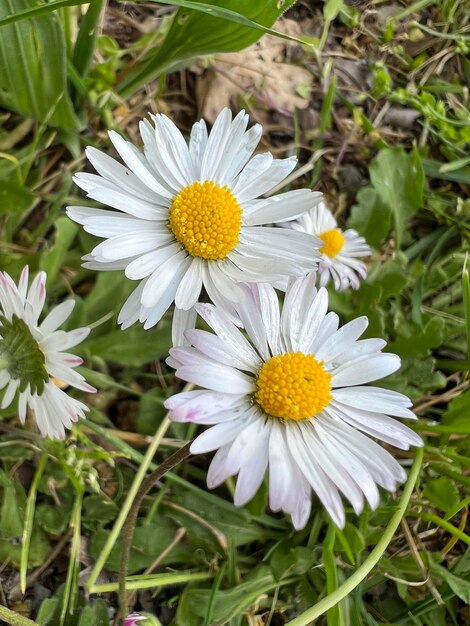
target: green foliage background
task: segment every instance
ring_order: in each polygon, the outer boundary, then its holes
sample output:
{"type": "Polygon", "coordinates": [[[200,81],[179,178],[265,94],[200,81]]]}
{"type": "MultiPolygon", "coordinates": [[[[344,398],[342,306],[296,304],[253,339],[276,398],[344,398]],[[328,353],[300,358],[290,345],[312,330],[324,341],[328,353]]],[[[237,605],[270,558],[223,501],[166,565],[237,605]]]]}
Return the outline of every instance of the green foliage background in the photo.
{"type": "MultiPolygon", "coordinates": [[[[29,615],[41,626],[101,626],[110,623],[122,539],[118,536],[106,562],[107,575],[84,590],[93,560],[100,558],[150,441],[159,433],[157,463],[195,434],[193,426],[165,423],[163,401],[181,386],[162,364],[170,345],[170,320],[147,332],[137,325],[120,332],[116,324],[118,310],[133,286],[119,273],[95,273],[82,269],[79,257],[90,250],[93,239],[64,216],[64,205],[84,203],[71,175],[84,167],[84,145],[93,144],[109,151],[105,130],[112,128],[133,136],[134,116],[123,129],[116,122],[120,108],[131,110],[147,88],[164,104],[172,78],[205,55],[243,49],[274,28],[273,23],[295,0],[256,2],[249,0],[159,2],[169,8],[153,31],[142,34],[125,47],[117,37],[101,30],[108,6],[104,0],[4,0],[0,5],[0,267],[17,279],[23,265],[48,271],[48,307],[73,294],[77,304],[69,326],[93,324],[93,332],[80,349],[88,380],[99,389],[87,421],[76,426],[67,443],[44,441],[33,430],[20,429],[13,409],[0,411],[0,562],[10,578],[20,571],[30,585],[25,604],[29,615]],[[35,580],[49,586],[51,596],[36,604],[32,601],[35,580]],[[42,565],[62,570],[62,579],[49,582],[42,565]]],[[[402,359],[402,369],[382,383],[411,396],[420,419],[415,426],[426,441],[423,466],[408,509],[393,540],[372,572],[315,623],[331,626],[398,625],[441,626],[470,624],[470,536],[466,530],[470,455],[470,391],[469,387],[470,287],[466,265],[470,228],[470,180],[468,86],[470,75],[468,22],[470,12],[467,0],[425,0],[403,4],[379,21],[369,9],[330,0],[311,9],[317,23],[316,36],[302,36],[294,63],[308,67],[317,83],[318,126],[307,133],[308,143],[299,140],[300,113],[294,112],[294,150],[313,167],[295,185],[321,188],[347,201],[341,224],[356,228],[375,249],[368,278],[357,292],[331,293],[330,305],[345,321],[364,313],[370,318],[369,336],[382,336],[402,359]],[[354,96],[342,84],[328,57],[333,40],[371,31],[375,34],[366,50],[371,83],[354,96]],[[338,154],[347,127],[352,156],[366,174],[365,184],[344,191],[327,151],[338,154]],[[370,111],[398,105],[419,115],[414,133],[389,132],[371,119],[370,111]],[[442,57],[442,49],[453,64],[447,71],[428,72],[442,57]]],[[[266,487],[242,510],[231,504],[232,482],[212,493],[205,488],[206,460],[194,459],[168,474],[142,506],[134,536],[129,569],[129,588],[138,589],[161,623],[183,626],[285,624],[337,590],[364,564],[396,510],[397,498],[384,492],[377,512],[367,510],[358,518],[349,510],[345,529],[336,530],[318,505],[306,530],[294,532],[288,520],[268,512],[266,487]]],[[[0,597],[13,610],[22,598],[18,581],[0,597]]],[[[241,93],[240,102],[255,114],[260,103],[241,93]]],[[[114,3],[114,10],[131,5],[138,19],[144,3],[114,3]]],[[[411,467],[414,451],[399,455],[406,467],[411,467]]]]}

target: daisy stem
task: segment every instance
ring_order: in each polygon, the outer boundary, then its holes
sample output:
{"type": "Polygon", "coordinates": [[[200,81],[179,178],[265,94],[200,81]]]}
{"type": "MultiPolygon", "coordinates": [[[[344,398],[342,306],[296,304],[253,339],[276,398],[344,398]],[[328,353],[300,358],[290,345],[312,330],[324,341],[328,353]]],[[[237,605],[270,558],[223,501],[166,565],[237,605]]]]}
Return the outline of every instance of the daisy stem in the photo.
{"type": "Polygon", "coordinates": [[[124,527],[121,554],[119,573],[119,604],[122,617],[128,614],[128,608],[126,584],[126,578],[134,530],[137,520],[138,513],[141,504],[144,498],[157,481],[167,472],[172,469],[181,462],[190,456],[190,446],[192,442],[188,442],[160,464],[143,482],[138,492],[135,497],[124,527]]]}
{"type": "Polygon", "coordinates": [[[12,626],[39,626],[37,623],[9,609],[4,606],[0,606],[0,619],[12,626]]]}
{"type": "Polygon", "coordinates": [[[135,498],[139,490],[155,454],[170,424],[169,418],[165,417],[157,430],[140,466],[121,509],[120,513],[93,569],[87,582],[87,588],[90,593],[94,592],[93,588],[99,576],[105,565],[107,559],[120,534],[121,530],[124,525],[135,498]]]}
{"type": "Polygon", "coordinates": [[[286,626],[306,626],[330,609],[335,606],[349,594],[361,583],[377,564],[383,555],[394,535],[405,513],[415,485],[423,460],[423,448],[419,448],[416,455],[408,480],[404,488],[397,510],[392,517],[381,538],[362,565],[341,585],[332,593],[328,595],[319,602],[286,624],[286,626]]]}

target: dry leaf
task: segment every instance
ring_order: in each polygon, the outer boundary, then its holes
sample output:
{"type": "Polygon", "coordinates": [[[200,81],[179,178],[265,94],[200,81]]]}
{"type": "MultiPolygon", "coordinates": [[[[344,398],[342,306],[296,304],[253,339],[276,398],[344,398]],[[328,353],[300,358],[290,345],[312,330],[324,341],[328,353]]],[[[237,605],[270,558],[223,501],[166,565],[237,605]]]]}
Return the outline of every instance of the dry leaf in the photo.
{"type": "MultiPolygon", "coordinates": [[[[264,35],[259,41],[246,49],[236,53],[225,53],[214,56],[210,67],[197,81],[196,90],[199,106],[202,116],[212,122],[223,107],[233,107],[240,93],[248,94],[270,109],[285,114],[292,114],[295,108],[302,109],[307,108],[313,78],[309,71],[302,67],[285,61],[298,45],[294,42],[281,39],[271,35],[264,35]]],[[[296,36],[306,32],[306,25],[287,19],[283,19],[274,24],[277,30],[296,36]]]]}

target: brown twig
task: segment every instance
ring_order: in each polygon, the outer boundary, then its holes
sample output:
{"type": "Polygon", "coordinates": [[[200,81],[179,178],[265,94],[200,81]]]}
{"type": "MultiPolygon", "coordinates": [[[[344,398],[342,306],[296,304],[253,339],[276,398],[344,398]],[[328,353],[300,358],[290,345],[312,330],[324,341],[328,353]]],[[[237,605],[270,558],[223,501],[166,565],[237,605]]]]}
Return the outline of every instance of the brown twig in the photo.
{"type": "Polygon", "coordinates": [[[172,469],[181,462],[190,456],[190,446],[192,442],[189,442],[182,447],[165,460],[145,479],[136,495],[123,530],[123,537],[119,573],[118,577],[119,587],[119,603],[121,616],[125,616],[128,612],[128,606],[126,586],[126,579],[133,535],[140,506],[144,498],[157,481],[164,476],[164,474],[172,469]]]}

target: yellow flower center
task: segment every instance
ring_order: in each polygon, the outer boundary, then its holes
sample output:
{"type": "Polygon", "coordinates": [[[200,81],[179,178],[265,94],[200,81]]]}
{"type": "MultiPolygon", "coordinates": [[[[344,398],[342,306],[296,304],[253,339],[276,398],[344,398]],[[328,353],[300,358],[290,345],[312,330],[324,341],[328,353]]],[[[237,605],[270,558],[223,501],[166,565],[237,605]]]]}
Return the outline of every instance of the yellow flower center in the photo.
{"type": "Polygon", "coordinates": [[[224,258],[237,244],[242,223],[241,219],[242,211],[232,192],[227,186],[223,187],[211,181],[195,182],[181,190],[173,200],[170,209],[170,217],[169,226],[175,237],[184,247],[191,256],[214,260],[224,258]]]}
{"type": "Polygon", "coordinates": [[[313,417],[326,407],[332,398],[330,381],[333,376],[325,370],[322,362],[316,360],[313,355],[296,352],[292,352],[272,357],[260,369],[257,380],[257,388],[254,398],[263,411],[269,415],[287,420],[297,421],[313,417]]]}
{"type": "Polygon", "coordinates": [[[342,232],[338,229],[333,229],[319,235],[319,237],[325,244],[320,248],[320,252],[328,256],[328,257],[333,258],[341,251],[343,247],[345,242],[345,238],[342,232]]]}

